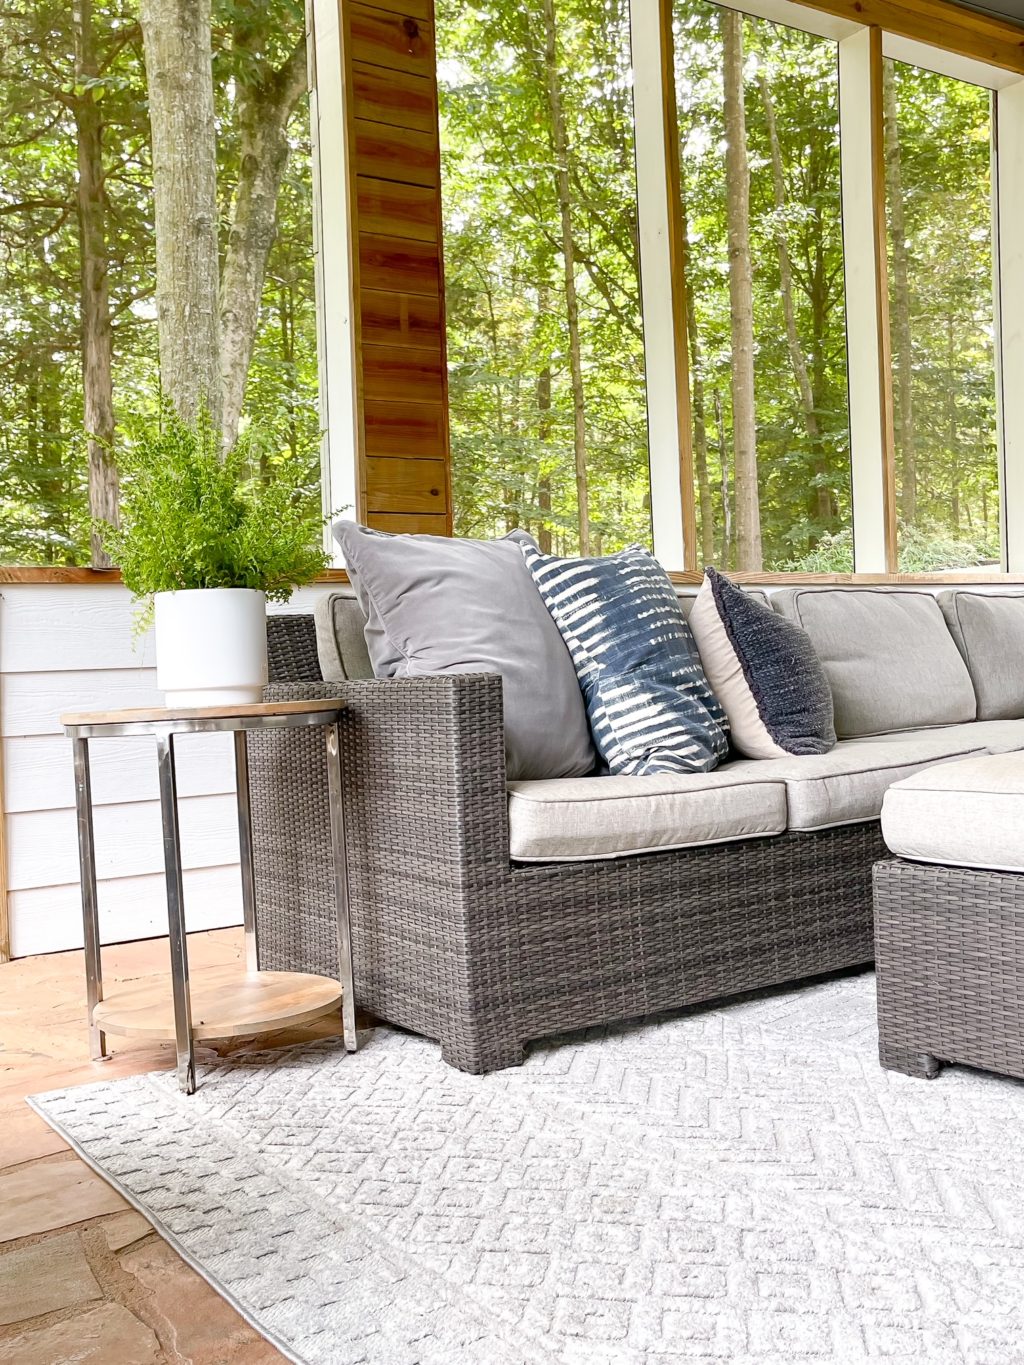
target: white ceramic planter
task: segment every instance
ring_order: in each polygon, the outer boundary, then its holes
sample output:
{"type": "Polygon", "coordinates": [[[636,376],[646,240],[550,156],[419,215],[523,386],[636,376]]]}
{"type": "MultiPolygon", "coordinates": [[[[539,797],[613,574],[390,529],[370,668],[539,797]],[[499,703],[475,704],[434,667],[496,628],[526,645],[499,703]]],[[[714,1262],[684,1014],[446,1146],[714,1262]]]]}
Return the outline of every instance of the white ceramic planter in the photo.
{"type": "Polygon", "coordinates": [[[155,597],[155,619],[158,687],[164,691],[167,707],[229,706],[261,701],[267,678],[266,598],[262,591],[226,588],[157,593],[155,597]]]}

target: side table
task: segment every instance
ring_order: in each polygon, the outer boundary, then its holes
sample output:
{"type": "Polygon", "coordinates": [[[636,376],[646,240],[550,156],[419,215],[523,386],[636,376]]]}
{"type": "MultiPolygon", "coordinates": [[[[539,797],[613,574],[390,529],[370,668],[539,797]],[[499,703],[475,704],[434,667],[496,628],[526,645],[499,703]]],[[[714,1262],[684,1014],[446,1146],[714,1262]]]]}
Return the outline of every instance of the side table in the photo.
{"type": "Polygon", "coordinates": [[[341,1007],[345,1048],[352,1053],[357,1049],[352,955],[338,720],[345,703],[340,700],[316,700],[174,710],[159,708],[62,715],[61,722],[73,743],[91,1056],[96,1060],[106,1055],[106,1032],[175,1040],[179,1086],[186,1094],[195,1092],[194,1040],[248,1035],[311,1020],[341,1007]],[[263,972],[259,971],[246,733],[251,729],[321,727],[325,730],[337,914],[340,982],[307,973],[263,972]],[[166,881],[173,1015],[172,1019],[147,990],[131,989],[103,999],[89,752],[89,741],[97,738],[152,735],[156,742],[166,881]],[[176,784],[174,739],[177,734],[233,732],[237,799],[246,966],[233,982],[222,970],[210,975],[200,1017],[195,1017],[188,966],[176,784]]]}

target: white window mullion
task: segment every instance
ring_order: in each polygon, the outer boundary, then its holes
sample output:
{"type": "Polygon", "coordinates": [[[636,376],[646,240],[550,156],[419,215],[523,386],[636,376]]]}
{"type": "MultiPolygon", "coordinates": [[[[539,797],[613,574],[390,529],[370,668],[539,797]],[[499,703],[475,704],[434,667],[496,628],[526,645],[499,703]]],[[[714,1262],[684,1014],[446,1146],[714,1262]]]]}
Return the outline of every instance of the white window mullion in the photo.
{"type": "Polygon", "coordinates": [[[666,569],[681,570],[686,566],[682,480],[685,476],[680,413],[689,413],[688,370],[676,353],[680,321],[684,317],[681,279],[673,279],[672,222],[667,169],[669,152],[662,73],[672,76],[672,53],[663,53],[664,34],[659,0],[631,0],[631,36],[640,265],[648,423],[652,525],[655,554],[666,569]]]}
{"type": "MultiPolygon", "coordinates": [[[[307,41],[310,46],[310,112],[314,199],[314,241],[319,397],[321,428],[321,476],[325,514],[346,508],[350,515],[358,515],[357,488],[358,421],[353,246],[340,20],[338,0],[307,0],[307,41]]],[[[338,567],[341,561],[327,529],[326,546],[338,567]]]]}
{"type": "Polygon", "coordinates": [[[1024,81],[1018,81],[995,94],[994,236],[997,390],[1001,485],[1000,515],[1005,567],[1011,573],[1024,573],[1024,384],[1020,381],[1024,371],[1024,235],[1020,229],[1024,218],[1024,81]]]}
{"type": "Polygon", "coordinates": [[[881,270],[876,233],[874,196],[871,50],[872,32],[867,27],[839,42],[839,85],[843,238],[850,420],[854,555],[856,572],[886,573],[884,418],[880,378],[883,362],[878,306],[881,270]]]}

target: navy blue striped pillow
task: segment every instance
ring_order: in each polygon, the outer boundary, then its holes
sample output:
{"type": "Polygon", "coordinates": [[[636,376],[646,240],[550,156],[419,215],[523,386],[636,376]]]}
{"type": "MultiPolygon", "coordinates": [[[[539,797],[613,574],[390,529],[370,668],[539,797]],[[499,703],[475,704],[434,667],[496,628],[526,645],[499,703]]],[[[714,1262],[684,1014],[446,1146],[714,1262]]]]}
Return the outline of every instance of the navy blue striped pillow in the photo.
{"type": "Polygon", "coordinates": [[[531,545],[519,546],[547,607],[569,649],[582,690],[595,745],[611,773],[632,775],[671,772],[711,771],[727,753],[727,720],[706,680],[692,636],[666,573],[645,548],[634,545],[615,555],[597,559],[565,559],[545,555],[531,545]]]}

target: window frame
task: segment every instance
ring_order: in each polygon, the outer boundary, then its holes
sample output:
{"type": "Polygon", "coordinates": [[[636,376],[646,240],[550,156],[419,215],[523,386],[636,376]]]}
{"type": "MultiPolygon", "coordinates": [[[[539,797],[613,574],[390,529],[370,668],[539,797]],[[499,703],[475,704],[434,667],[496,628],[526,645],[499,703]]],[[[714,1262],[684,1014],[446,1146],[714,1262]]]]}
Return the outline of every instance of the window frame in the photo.
{"type": "MultiPolygon", "coordinates": [[[[855,296],[869,307],[861,319],[862,341],[850,345],[851,425],[855,398],[864,435],[851,443],[855,571],[849,574],[739,573],[737,579],[766,583],[827,582],[1024,583],[1024,386],[1006,380],[1024,369],[1024,212],[1024,30],[1008,21],[939,0],[903,0],[896,14],[884,0],[731,0],[726,7],[835,40],[848,72],[839,76],[843,189],[864,210],[863,185],[873,186],[868,205],[877,227],[866,248],[867,284],[855,296]],[[893,441],[884,431],[887,380],[881,302],[888,308],[884,238],[876,239],[880,205],[884,231],[884,163],[878,183],[881,131],[880,53],[986,87],[993,91],[993,240],[1002,570],[978,574],[955,570],[926,574],[896,572],[893,441]],[[846,150],[855,135],[844,126],[865,128],[864,100],[873,113],[865,148],[846,150]]],[[[690,367],[685,328],[685,269],[681,246],[671,0],[631,0],[637,185],[655,551],[677,582],[699,582],[690,411],[690,367]]],[[[342,14],[352,0],[306,0],[311,130],[314,152],[314,230],[325,511],[359,507],[358,446],[359,356],[353,277],[352,165],[348,134],[352,94],[345,83],[342,14]]],[[[118,583],[118,570],[0,565],[0,582],[118,583]]],[[[346,581],[344,571],[332,568],[319,582],[346,581]]],[[[848,276],[848,329],[853,282],[848,276]]]]}
{"type": "MultiPolygon", "coordinates": [[[[898,573],[892,375],[890,338],[882,94],[882,58],[904,61],[990,89],[993,97],[993,253],[1001,572],[967,575],[971,582],[1000,581],[1024,572],[1024,387],[1006,383],[1003,377],[1024,371],[1024,325],[1006,320],[1024,317],[1024,243],[1012,227],[1024,219],[1024,35],[1007,23],[963,11],[940,0],[918,0],[903,7],[903,32],[881,26],[887,7],[874,0],[710,0],[720,6],[830,39],[838,44],[840,136],[850,412],[854,573],[821,575],[763,572],[735,576],[761,582],[824,581],[964,581],[965,570],[913,575],[898,573]]],[[[690,415],[690,364],[685,330],[686,264],[681,251],[678,144],[673,57],[672,0],[631,0],[635,69],[643,62],[662,82],[660,118],[644,79],[636,79],[635,145],[663,148],[661,171],[638,155],[637,178],[641,242],[653,245],[641,258],[648,393],[652,495],[657,487],[654,549],[661,561],[685,581],[700,579],[693,507],[693,457],[690,415]],[[679,434],[675,446],[667,440],[671,415],[679,434]],[[660,301],[648,317],[647,297],[660,301]]]]}

